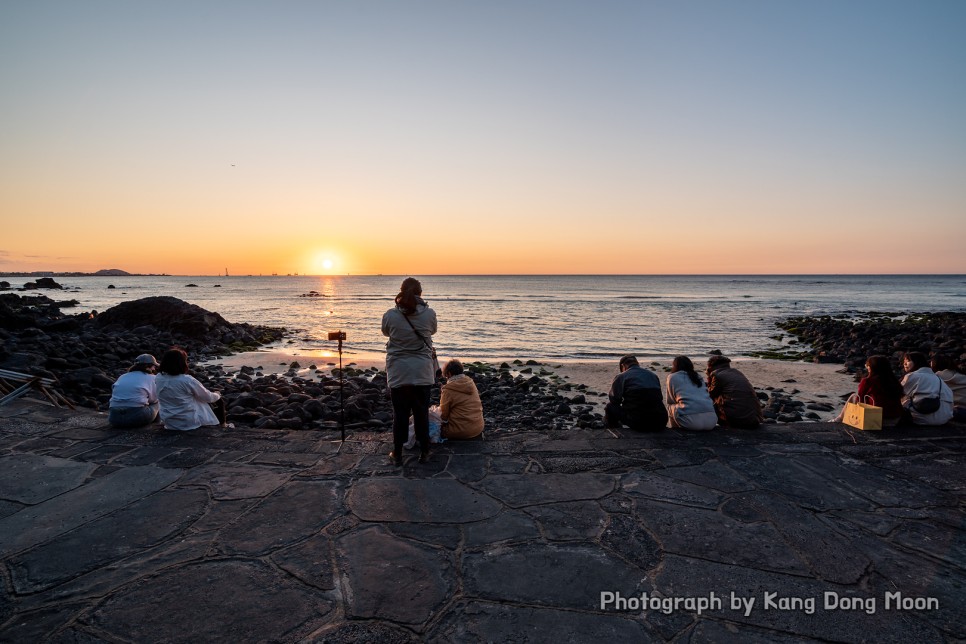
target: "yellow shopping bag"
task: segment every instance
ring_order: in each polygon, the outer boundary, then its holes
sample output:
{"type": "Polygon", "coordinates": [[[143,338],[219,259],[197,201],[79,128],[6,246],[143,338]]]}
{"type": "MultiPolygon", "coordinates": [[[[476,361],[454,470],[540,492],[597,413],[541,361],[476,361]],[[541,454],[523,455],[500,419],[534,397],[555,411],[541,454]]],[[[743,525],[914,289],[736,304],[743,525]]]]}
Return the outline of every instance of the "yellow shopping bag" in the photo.
{"type": "Polygon", "coordinates": [[[881,407],[876,406],[858,401],[857,395],[853,394],[846,404],[842,419],[845,424],[861,430],[882,430],[882,415],[883,411],[881,407]]]}

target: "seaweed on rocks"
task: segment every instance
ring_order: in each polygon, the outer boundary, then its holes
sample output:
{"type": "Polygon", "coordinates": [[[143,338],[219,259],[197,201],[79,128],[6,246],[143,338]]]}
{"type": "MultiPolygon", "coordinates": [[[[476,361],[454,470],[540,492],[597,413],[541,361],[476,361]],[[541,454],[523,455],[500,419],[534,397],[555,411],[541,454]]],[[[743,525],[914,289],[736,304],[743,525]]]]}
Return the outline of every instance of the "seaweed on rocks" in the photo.
{"type": "Polygon", "coordinates": [[[950,355],[961,362],[966,359],[966,312],[908,313],[882,312],[866,312],[847,317],[839,316],[792,317],[775,324],[811,347],[799,352],[800,358],[822,363],[843,363],[851,373],[861,369],[869,355],[886,355],[894,367],[899,372],[902,353],[909,351],[920,351],[927,354],[942,353],[950,355]]]}

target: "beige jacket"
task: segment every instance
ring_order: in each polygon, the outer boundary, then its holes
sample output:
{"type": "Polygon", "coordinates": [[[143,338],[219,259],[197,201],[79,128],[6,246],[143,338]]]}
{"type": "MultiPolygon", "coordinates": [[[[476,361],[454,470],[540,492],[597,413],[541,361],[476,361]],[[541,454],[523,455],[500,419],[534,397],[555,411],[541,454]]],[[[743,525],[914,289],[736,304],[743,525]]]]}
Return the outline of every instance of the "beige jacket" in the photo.
{"type": "Polygon", "coordinates": [[[469,439],[479,436],[483,431],[484,427],[483,408],[480,396],[473,380],[465,374],[459,374],[448,379],[447,383],[441,387],[440,414],[444,424],[441,432],[443,437],[447,439],[469,439]]]}

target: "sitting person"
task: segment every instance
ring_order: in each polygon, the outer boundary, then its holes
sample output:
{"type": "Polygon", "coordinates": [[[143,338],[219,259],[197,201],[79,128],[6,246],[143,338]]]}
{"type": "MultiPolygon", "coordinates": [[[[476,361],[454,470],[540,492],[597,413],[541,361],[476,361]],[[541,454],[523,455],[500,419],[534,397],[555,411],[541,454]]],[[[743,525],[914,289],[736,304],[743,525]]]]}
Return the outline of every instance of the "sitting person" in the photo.
{"type": "Polygon", "coordinates": [[[469,439],[477,437],[483,432],[484,426],[483,408],[481,399],[474,381],[466,374],[460,361],[455,359],[448,361],[442,371],[447,381],[441,388],[440,405],[440,417],[442,421],[441,434],[444,439],[469,439]]]}
{"type": "Polygon", "coordinates": [[[108,422],[114,428],[132,428],[147,425],[155,421],[159,412],[159,407],[154,372],[158,364],[153,355],[143,354],[137,357],[127,373],[122,374],[113,385],[109,406],[108,422]]]}
{"type": "Polygon", "coordinates": [[[914,424],[935,426],[947,423],[953,416],[953,394],[948,385],[935,373],[929,368],[925,354],[918,352],[907,352],[903,358],[903,368],[905,375],[901,381],[904,393],[901,403],[904,409],[903,420],[914,424]]]}
{"type": "MultiPolygon", "coordinates": [[[[882,423],[883,427],[896,425],[902,416],[902,408],[901,399],[904,391],[901,384],[894,373],[887,357],[880,355],[869,356],[865,364],[866,376],[860,380],[856,397],[858,402],[869,404],[882,408],[882,423]]],[[[842,422],[844,410],[831,422],[842,422]]]]}
{"type": "Polygon", "coordinates": [[[741,372],[731,366],[731,360],[724,356],[714,356],[708,360],[707,372],[708,380],[708,392],[713,401],[720,423],[734,428],[753,429],[759,427],[764,419],[762,409],[753,386],[741,372]]]}
{"type": "Polygon", "coordinates": [[[966,375],[951,356],[939,354],[932,358],[931,367],[947,385],[953,393],[954,419],[958,422],[966,422],[966,375]]]}
{"type": "Polygon", "coordinates": [[[709,430],[714,428],[718,422],[714,406],[704,382],[695,370],[692,362],[687,356],[678,356],[673,360],[672,369],[666,380],[666,397],[671,427],[696,430],[709,430]]]}
{"type": "Polygon", "coordinates": [[[188,360],[186,352],[182,349],[175,347],[165,353],[160,364],[160,374],[156,377],[157,393],[160,404],[160,417],[167,430],[186,431],[209,425],[225,425],[225,404],[219,393],[209,391],[196,379],[188,373],[188,360]]]}
{"type": "Polygon", "coordinates": [[[666,428],[668,420],[667,410],[662,401],[660,381],[657,375],[650,371],[641,368],[636,357],[632,355],[626,355],[619,360],[620,373],[614,378],[609,394],[609,402],[605,408],[605,422],[608,428],[617,428],[624,424],[637,431],[648,431],[666,428]]]}

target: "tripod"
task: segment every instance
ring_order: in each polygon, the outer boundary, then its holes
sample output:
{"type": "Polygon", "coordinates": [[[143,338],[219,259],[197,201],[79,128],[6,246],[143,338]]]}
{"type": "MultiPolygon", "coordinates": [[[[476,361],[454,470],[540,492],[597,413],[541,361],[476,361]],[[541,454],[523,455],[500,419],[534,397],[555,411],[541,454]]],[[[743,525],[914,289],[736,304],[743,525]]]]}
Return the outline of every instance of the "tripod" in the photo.
{"type": "Polygon", "coordinates": [[[341,331],[328,332],[328,340],[338,340],[339,363],[340,383],[340,412],[341,440],[344,445],[345,439],[345,403],[344,394],[345,376],[342,359],[343,349],[343,342],[346,338],[346,333],[341,331]]]}

